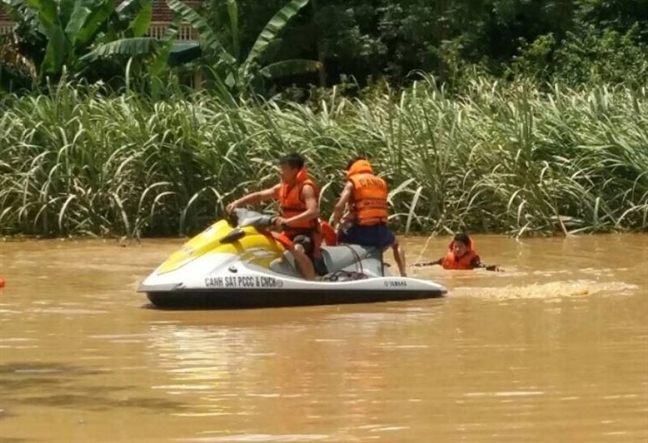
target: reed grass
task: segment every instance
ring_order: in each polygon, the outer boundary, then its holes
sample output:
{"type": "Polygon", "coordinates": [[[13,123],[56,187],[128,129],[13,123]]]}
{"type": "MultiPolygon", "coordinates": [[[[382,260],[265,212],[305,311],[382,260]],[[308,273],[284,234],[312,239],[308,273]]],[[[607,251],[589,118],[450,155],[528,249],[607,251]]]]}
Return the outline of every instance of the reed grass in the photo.
{"type": "Polygon", "coordinates": [[[6,96],[0,100],[0,229],[2,234],[162,236],[193,233],[222,215],[224,206],[233,198],[276,182],[276,157],[291,150],[306,154],[311,172],[322,187],[322,214],[327,219],[344,181],[343,169],[349,157],[359,153],[370,155],[377,172],[386,178],[391,188],[392,225],[400,232],[442,233],[459,231],[505,233],[512,235],[648,230],[648,91],[606,86],[582,91],[556,85],[542,89],[526,81],[508,85],[476,78],[460,95],[449,96],[426,79],[399,93],[376,93],[361,100],[345,98],[333,92],[316,107],[273,101],[255,105],[233,105],[201,92],[155,102],[133,93],[107,96],[62,82],[50,95],[6,96]]]}

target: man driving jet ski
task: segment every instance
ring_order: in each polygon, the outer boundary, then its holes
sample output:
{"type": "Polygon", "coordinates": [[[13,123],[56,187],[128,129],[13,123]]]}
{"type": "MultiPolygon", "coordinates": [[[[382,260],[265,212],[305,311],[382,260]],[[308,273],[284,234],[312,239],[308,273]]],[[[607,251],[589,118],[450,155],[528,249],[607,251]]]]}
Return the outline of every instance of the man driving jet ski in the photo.
{"type": "Polygon", "coordinates": [[[274,219],[274,224],[283,228],[282,234],[293,243],[287,248],[293,256],[302,276],[307,280],[315,280],[315,271],[314,262],[320,258],[321,236],[319,218],[319,188],[308,174],[303,156],[297,153],[290,153],[279,160],[281,182],[276,185],[267,189],[249,194],[229,204],[226,209],[230,213],[240,206],[257,203],[273,199],[277,199],[280,205],[282,214],[274,219]]]}

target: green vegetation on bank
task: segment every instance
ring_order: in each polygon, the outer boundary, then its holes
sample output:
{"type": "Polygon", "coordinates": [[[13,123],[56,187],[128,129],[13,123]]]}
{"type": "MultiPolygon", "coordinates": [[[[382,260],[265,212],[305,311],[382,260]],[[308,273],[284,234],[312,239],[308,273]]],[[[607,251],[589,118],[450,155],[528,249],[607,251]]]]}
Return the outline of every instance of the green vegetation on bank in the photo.
{"type": "Polygon", "coordinates": [[[190,79],[195,73],[204,78],[209,89],[224,88],[236,95],[253,93],[268,96],[296,86],[302,97],[311,86],[328,87],[352,80],[363,87],[373,81],[385,79],[398,88],[409,84],[409,73],[419,70],[432,74],[436,81],[458,90],[469,67],[507,81],[531,76],[540,81],[575,86],[623,83],[636,88],[648,84],[648,0],[335,0],[203,0],[198,14],[179,0],[165,0],[177,17],[161,39],[148,37],[152,14],[152,0],[80,0],[0,0],[0,2],[19,24],[11,35],[0,37],[0,90],[18,91],[22,89],[43,90],[48,75],[55,83],[65,69],[74,79],[92,82],[100,79],[117,89],[125,76],[150,78],[152,85],[140,84],[140,92],[159,91],[158,83],[165,84],[170,72],[190,79]],[[200,47],[182,53],[173,51],[181,18],[195,29],[200,47]]]}
{"type": "Polygon", "coordinates": [[[343,182],[342,168],[350,156],[367,153],[390,184],[394,226],[402,232],[501,232],[515,235],[648,229],[648,8],[647,0],[398,0],[209,0],[198,13],[179,0],[165,0],[176,16],[161,39],[150,37],[152,0],[0,0],[18,23],[13,33],[0,38],[0,234],[161,236],[193,233],[221,215],[224,205],[233,198],[276,181],[275,160],[282,153],[299,150],[307,155],[312,172],[323,187],[322,213],[327,217],[343,182]],[[182,19],[193,26],[199,41],[178,46],[176,40],[182,19]],[[189,79],[203,80],[200,93],[178,86],[189,79]]]}
{"type": "Polygon", "coordinates": [[[478,78],[466,82],[462,92],[449,96],[428,76],[401,93],[375,87],[355,99],[341,97],[335,89],[320,101],[307,105],[275,101],[240,106],[202,92],[155,102],[131,91],[118,95],[98,94],[97,87],[83,88],[62,82],[48,95],[7,95],[0,102],[0,224],[2,234],[163,236],[196,232],[221,215],[224,206],[231,199],[277,180],[275,161],[279,154],[295,150],[307,155],[311,172],[322,187],[322,213],[327,218],[344,181],[343,167],[349,157],[358,153],[370,155],[377,169],[390,183],[394,226],[402,232],[445,232],[464,228],[472,232],[501,232],[519,235],[559,232],[594,232],[648,229],[648,90],[623,86],[574,89],[551,83],[540,88],[532,81],[501,82],[478,78]]]}
{"type": "MultiPolygon", "coordinates": [[[[544,81],[565,83],[573,85],[628,82],[637,85],[648,84],[648,2],[643,0],[312,0],[301,14],[285,28],[276,58],[305,58],[319,60],[325,68],[319,75],[290,79],[300,85],[308,81],[325,86],[339,84],[344,77],[354,77],[363,87],[369,79],[387,78],[393,86],[406,84],[408,75],[413,69],[433,73],[439,83],[455,84],[468,66],[476,66],[483,71],[502,79],[533,76],[544,81]]],[[[286,0],[237,0],[243,24],[240,28],[239,40],[242,47],[249,47],[260,30],[273,13],[281,7],[286,0]]],[[[205,17],[212,23],[222,23],[226,13],[226,0],[206,0],[205,17]]],[[[227,35],[229,30],[223,27],[222,34],[227,35]]]]}

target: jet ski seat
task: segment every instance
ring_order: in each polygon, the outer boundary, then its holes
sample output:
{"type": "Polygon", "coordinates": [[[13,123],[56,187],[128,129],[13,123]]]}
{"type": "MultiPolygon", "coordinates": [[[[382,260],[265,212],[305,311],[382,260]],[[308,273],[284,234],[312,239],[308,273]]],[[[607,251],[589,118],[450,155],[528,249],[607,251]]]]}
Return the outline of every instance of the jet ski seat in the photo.
{"type": "MultiPolygon", "coordinates": [[[[372,272],[375,272],[376,263],[380,264],[380,251],[375,248],[368,248],[357,245],[343,245],[339,246],[326,246],[322,247],[322,258],[328,272],[330,273],[342,270],[357,271],[366,268],[369,263],[372,272]]],[[[283,255],[282,259],[275,260],[270,265],[270,269],[275,272],[296,277],[300,277],[301,275],[297,268],[291,253],[287,251],[283,255]]]]}
{"type": "Polygon", "coordinates": [[[340,246],[322,247],[322,258],[328,271],[331,272],[343,269],[352,265],[359,266],[358,262],[372,256],[379,257],[379,251],[372,248],[368,248],[357,245],[342,245],[340,246]]]}

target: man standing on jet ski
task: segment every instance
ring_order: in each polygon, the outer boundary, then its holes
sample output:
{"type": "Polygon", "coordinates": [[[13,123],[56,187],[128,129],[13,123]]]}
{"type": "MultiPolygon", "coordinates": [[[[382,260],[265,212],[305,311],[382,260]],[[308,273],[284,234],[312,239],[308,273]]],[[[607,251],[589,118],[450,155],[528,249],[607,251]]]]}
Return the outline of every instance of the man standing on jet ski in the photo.
{"type": "Polygon", "coordinates": [[[304,159],[300,154],[292,153],[281,158],[279,162],[281,182],[270,188],[249,194],[229,204],[226,209],[230,213],[240,206],[257,203],[277,198],[283,214],[273,220],[275,225],[283,228],[282,234],[293,242],[293,246],[289,248],[303,277],[308,280],[315,280],[315,272],[313,263],[309,255],[314,259],[318,258],[321,242],[319,227],[319,188],[309,176],[304,163],[304,159]]]}
{"type": "Polygon", "coordinates": [[[338,242],[343,243],[356,244],[367,247],[387,248],[391,246],[401,276],[406,277],[406,269],[404,252],[398,241],[387,226],[388,218],[388,187],[384,180],[376,176],[370,163],[363,157],[356,157],[347,164],[346,172],[347,180],[340,197],[335,206],[333,220],[335,226],[339,226],[344,212],[348,207],[349,213],[338,232],[338,242]]]}

